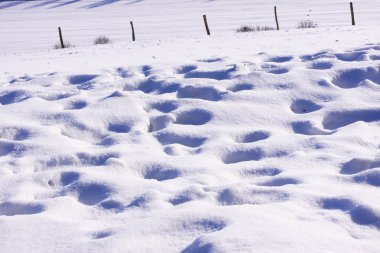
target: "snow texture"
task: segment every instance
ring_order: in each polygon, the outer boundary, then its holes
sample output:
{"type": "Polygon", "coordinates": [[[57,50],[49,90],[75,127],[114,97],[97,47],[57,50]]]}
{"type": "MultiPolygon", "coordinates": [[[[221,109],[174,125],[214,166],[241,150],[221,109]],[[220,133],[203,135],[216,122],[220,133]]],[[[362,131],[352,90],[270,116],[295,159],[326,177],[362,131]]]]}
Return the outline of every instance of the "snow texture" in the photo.
{"type": "MultiPolygon", "coordinates": [[[[250,1],[59,1],[0,1],[1,32],[11,31],[8,36],[0,36],[0,211],[0,253],[27,252],[171,252],[185,253],[264,252],[378,252],[380,245],[380,47],[379,26],[373,23],[357,27],[339,26],[344,14],[335,15],[336,26],[327,26],[330,20],[316,15],[326,26],[308,30],[293,29],[246,34],[237,34],[229,28],[241,25],[251,7],[243,8],[250,1]],[[84,19],[103,13],[102,19],[115,23],[111,30],[117,35],[117,26],[127,20],[121,16],[124,11],[131,13],[158,29],[151,37],[133,44],[117,41],[113,44],[98,46],[82,44],[77,47],[60,50],[48,49],[50,38],[43,36],[28,44],[20,33],[24,24],[35,32],[44,17],[48,22],[43,27],[55,26],[54,17],[75,27],[73,37],[83,28],[82,42],[93,35],[84,19]],[[231,22],[214,27],[227,33],[210,36],[191,34],[189,16],[201,12],[207,5],[220,20],[227,19],[231,22]],[[161,39],[156,36],[167,18],[176,23],[186,9],[190,14],[177,24],[186,32],[186,36],[161,39]],[[164,11],[149,12],[161,5],[164,11]]],[[[358,20],[365,22],[380,6],[376,1],[358,1],[358,20]]],[[[299,12],[313,4],[303,4],[299,1],[274,1],[287,10],[287,27],[292,26],[290,9],[299,12]]],[[[347,3],[337,1],[320,1],[315,8],[325,14],[329,6],[338,12],[347,3]]],[[[273,8],[272,2],[256,1],[260,10],[273,8]]],[[[258,15],[258,21],[265,21],[266,17],[258,15]]],[[[99,29],[106,25],[98,21],[99,29]]]]}

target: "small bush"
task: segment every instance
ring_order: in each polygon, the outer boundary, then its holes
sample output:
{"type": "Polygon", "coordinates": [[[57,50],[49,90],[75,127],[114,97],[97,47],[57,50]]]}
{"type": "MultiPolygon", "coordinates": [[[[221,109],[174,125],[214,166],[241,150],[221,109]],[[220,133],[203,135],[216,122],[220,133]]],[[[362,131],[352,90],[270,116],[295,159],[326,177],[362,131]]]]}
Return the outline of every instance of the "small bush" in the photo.
{"type": "Polygon", "coordinates": [[[112,43],[110,42],[112,41],[108,38],[104,36],[99,36],[101,37],[96,38],[94,42],[95,45],[106,44],[112,43]]]}
{"type": "MultiPolygon", "coordinates": [[[[67,48],[76,47],[69,42],[69,41],[64,41],[64,48],[67,48]]],[[[61,49],[62,47],[60,42],[56,43],[53,47],[53,49],[61,49]]]]}
{"type": "Polygon", "coordinates": [[[236,29],[236,32],[242,33],[247,32],[253,32],[268,31],[275,30],[275,28],[268,26],[241,26],[240,28],[236,29]]]}
{"type": "Polygon", "coordinates": [[[318,25],[314,22],[310,20],[306,20],[299,22],[299,23],[297,27],[299,29],[303,29],[316,28],[317,26],[318,25]]]}
{"type": "Polygon", "coordinates": [[[240,28],[236,29],[236,32],[242,32],[240,33],[247,32],[253,32],[255,31],[255,27],[249,26],[241,26],[240,28]]]}

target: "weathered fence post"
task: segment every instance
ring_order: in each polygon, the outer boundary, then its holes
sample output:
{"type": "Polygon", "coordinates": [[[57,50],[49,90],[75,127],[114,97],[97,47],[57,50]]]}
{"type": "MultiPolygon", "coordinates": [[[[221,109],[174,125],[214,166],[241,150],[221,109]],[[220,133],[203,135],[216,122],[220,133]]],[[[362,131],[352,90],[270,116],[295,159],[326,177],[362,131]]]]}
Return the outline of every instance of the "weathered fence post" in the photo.
{"type": "Polygon", "coordinates": [[[135,32],[133,23],[131,20],[130,22],[132,33],[132,40],[135,41],[136,40],[135,36],[135,32]]]}
{"type": "Polygon", "coordinates": [[[203,15],[204,22],[206,30],[208,35],[211,35],[208,24],[206,15],[203,15]]]}
{"type": "Polygon", "coordinates": [[[355,18],[354,10],[353,3],[354,2],[350,2],[350,8],[351,12],[352,24],[354,27],[356,25],[355,18]]]}
{"type": "Polygon", "coordinates": [[[275,14],[275,18],[277,30],[280,30],[279,25],[278,17],[277,12],[277,8],[275,5],[274,10],[275,14]]]}
{"type": "Polygon", "coordinates": [[[64,47],[65,49],[64,41],[63,43],[63,38],[62,34],[61,27],[58,27],[60,40],[62,50],[64,47]]]}

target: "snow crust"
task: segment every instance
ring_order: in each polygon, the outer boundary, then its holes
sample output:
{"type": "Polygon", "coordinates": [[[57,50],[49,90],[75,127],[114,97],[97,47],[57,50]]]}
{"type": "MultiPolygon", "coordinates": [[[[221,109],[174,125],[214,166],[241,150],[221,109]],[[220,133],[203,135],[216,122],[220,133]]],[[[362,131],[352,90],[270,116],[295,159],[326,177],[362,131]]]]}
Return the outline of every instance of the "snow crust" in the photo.
{"type": "MultiPolygon", "coordinates": [[[[263,252],[377,252],[380,247],[380,63],[379,25],[356,27],[324,27],[307,30],[294,29],[246,34],[217,34],[210,37],[200,35],[147,39],[133,44],[124,42],[101,46],[82,45],[64,50],[42,49],[37,41],[25,47],[23,39],[11,34],[8,41],[20,40],[13,49],[0,45],[0,226],[0,252],[178,252],[182,253],[263,252]]],[[[79,8],[88,1],[54,1],[19,3],[3,9],[7,2],[0,2],[4,17],[36,16],[44,10],[44,15],[55,15],[74,24],[78,13],[115,13],[114,23],[121,22],[118,13],[127,2],[119,1],[94,8],[79,8]]],[[[221,17],[226,7],[237,8],[232,1],[183,1],[182,8],[188,8],[195,2],[202,6],[224,7],[218,12],[221,17]]],[[[146,0],[127,5],[152,18],[164,14],[143,12],[158,2],[146,0]]],[[[359,1],[367,11],[378,8],[374,1],[359,1]]],[[[176,4],[167,0],[162,5],[166,12],[176,4]]],[[[340,6],[342,1],[320,1],[320,5],[335,2],[340,6]]],[[[256,1],[267,8],[273,5],[256,1]]]]}

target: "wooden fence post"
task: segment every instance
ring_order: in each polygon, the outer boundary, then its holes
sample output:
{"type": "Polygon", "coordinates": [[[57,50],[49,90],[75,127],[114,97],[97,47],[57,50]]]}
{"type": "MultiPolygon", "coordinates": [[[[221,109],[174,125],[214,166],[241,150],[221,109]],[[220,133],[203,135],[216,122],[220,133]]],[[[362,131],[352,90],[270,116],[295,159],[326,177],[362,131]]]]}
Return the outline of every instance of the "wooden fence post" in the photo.
{"type": "Polygon", "coordinates": [[[135,32],[133,23],[131,20],[130,23],[132,31],[132,40],[135,41],[136,40],[135,36],[135,32]]]}
{"type": "Polygon", "coordinates": [[[350,8],[351,12],[352,24],[354,27],[356,25],[355,18],[354,10],[353,3],[354,2],[350,2],[350,8]]]}
{"type": "Polygon", "coordinates": [[[205,25],[206,30],[208,35],[211,35],[208,24],[206,15],[203,15],[203,17],[205,25]]]}
{"type": "Polygon", "coordinates": [[[277,8],[275,5],[274,10],[275,14],[275,18],[277,30],[280,30],[279,25],[278,17],[277,12],[277,8]]]}
{"type": "Polygon", "coordinates": [[[64,47],[65,49],[64,41],[63,43],[63,38],[62,34],[61,27],[58,27],[60,40],[62,50],[64,47]]]}

